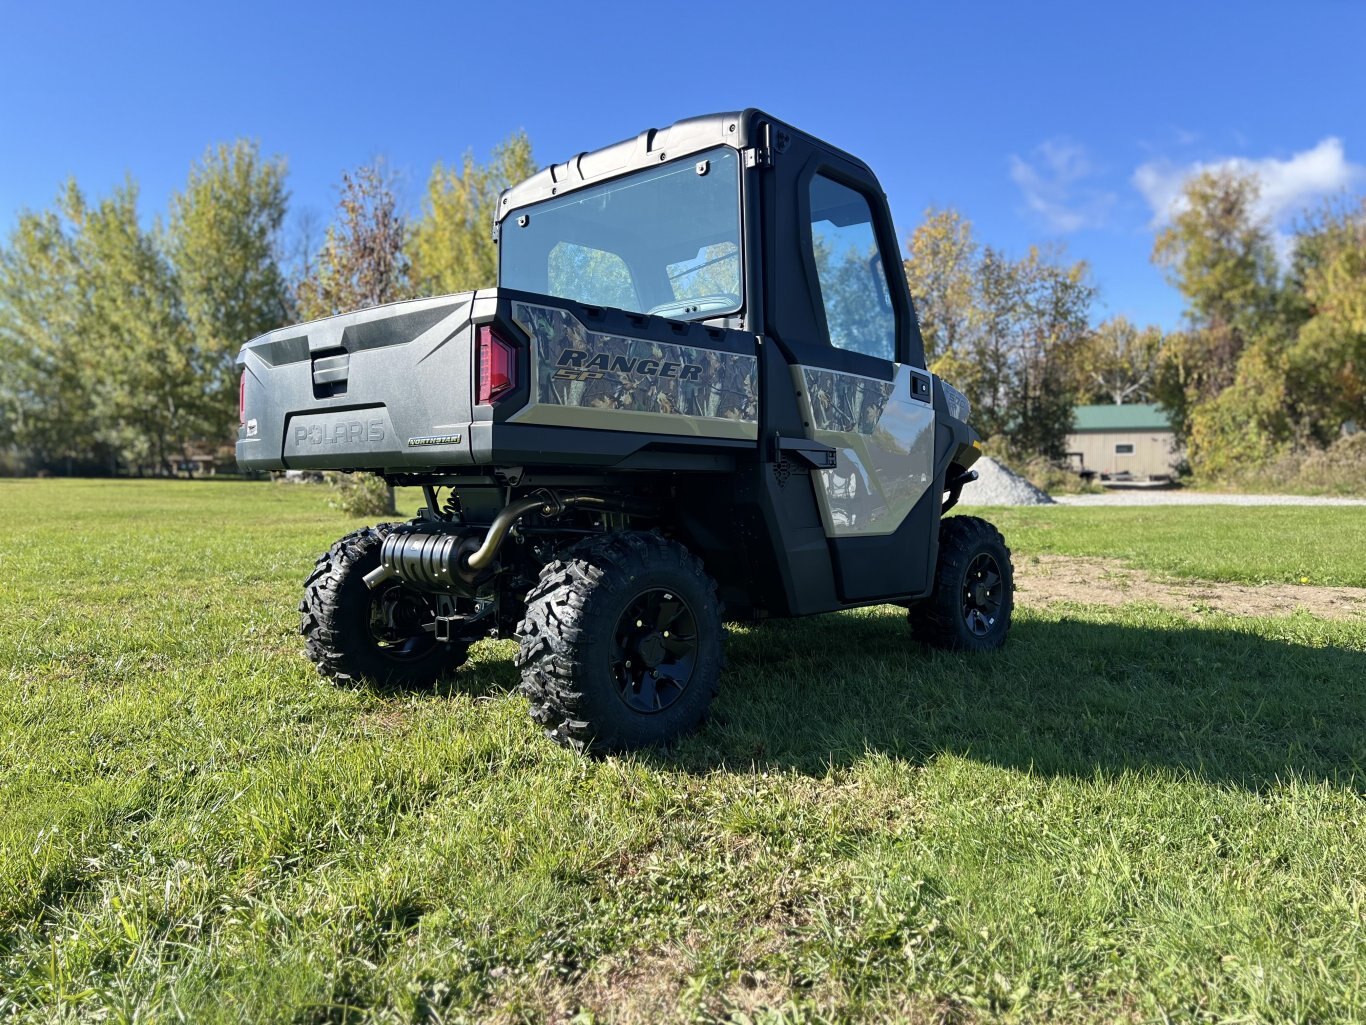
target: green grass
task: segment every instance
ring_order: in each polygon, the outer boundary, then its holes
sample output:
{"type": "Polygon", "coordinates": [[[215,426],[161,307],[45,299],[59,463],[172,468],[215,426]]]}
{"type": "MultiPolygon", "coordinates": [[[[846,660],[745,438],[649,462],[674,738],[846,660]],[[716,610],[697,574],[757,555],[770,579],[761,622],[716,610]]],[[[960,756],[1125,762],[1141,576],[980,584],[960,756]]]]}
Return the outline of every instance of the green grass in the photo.
{"type": "MultiPolygon", "coordinates": [[[[324,507],[317,491],[235,483],[2,482],[0,499],[0,1019],[116,1021],[816,1021],[1363,1021],[1366,993],[1366,622],[1176,615],[1149,605],[1020,612],[1008,647],[991,658],[926,654],[910,643],[896,610],[878,609],[735,632],[714,721],[672,751],[622,759],[584,760],[549,745],[527,719],[506,642],[477,645],[472,663],[433,693],[334,688],[311,672],[295,635],[297,588],[315,553],[352,525],[324,507]]],[[[1362,583],[1361,511],[1252,509],[1167,510],[1044,509],[998,516],[1018,554],[1059,551],[1123,557],[1156,569],[1230,578],[1362,583]]]]}
{"type": "Polygon", "coordinates": [[[1319,585],[1366,586],[1366,507],[1319,507],[1153,506],[1149,507],[1037,507],[992,509],[980,511],[999,525],[1014,550],[1026,554],[1049,553],[1119,558],[1138,568],[1185,577],[1256,584],[1305,582],[1319,585]]]}

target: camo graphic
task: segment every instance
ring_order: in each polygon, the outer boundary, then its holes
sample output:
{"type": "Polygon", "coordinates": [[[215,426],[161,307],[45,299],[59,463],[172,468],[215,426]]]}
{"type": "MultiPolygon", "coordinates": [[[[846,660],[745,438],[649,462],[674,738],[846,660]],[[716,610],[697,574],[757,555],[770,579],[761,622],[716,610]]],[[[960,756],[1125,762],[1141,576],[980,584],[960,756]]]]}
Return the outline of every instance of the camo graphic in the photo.
{"type": "Polygon", "coordinates": [[[531,338],[534,350],[535,384],[534,402],[561,406],[669,414],[753,423],[757,420],[757,359],[752,356],[592,332],[568,311],[519,303],[513,305],[513,319],[531,338]]]}
{"type": "Polygon", "coordinates": [[[814,429],[845,433],[856,432],[863,435],[872,435],[894,390],[895,384],[854,375],[803,367],[802,374],[809,397],[814,429]]]}

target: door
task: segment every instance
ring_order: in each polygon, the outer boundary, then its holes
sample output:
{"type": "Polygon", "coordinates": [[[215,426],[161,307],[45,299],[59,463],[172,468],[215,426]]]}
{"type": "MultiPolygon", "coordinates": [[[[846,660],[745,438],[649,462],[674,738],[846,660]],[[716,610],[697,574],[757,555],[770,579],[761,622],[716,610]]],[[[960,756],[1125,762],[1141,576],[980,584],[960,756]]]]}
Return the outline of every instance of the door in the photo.
{"type": "Polygon", "coordinates": [[[804,192],[803,219],[810,233],[804,240],[816,323],[823,326],[823,337],[790,347],[797,358],[791,369],[806,436],[836,449],[836,467],[812,475],[841,598],[848,603],[921,594],[928,585],[928,571],[935,549],[939,499],[934,479],[934,415],[930,374],[909,362],[910,303],[895,301],[906,292],[904,283],[888,277],[902,272],[896,249],[886,249],[885,201],[865,182],[832,162],[816,164],[797,186],[804,192]]]}

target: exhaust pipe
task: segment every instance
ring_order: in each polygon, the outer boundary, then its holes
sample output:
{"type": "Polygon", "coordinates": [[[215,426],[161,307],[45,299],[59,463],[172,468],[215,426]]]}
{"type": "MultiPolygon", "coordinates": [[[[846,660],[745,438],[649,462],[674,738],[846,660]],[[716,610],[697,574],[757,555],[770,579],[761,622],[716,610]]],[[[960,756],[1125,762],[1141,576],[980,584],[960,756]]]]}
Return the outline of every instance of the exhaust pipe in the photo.
{"type": "Polygon", "coordinates": [[[549,518],[556,518],[572,507],[581,506],[616,512],[633,512],[639,515],[649,515],[655,511],[648,503],[628,499],[614,498],[588,493],[562,495],[549,491],[543,491],[531,497],[517,501],[504,508],[495,518],[478,549],[461,558],[462,567],[479,573],[493,566],[499,551],[511,529],[520,518],[528,513],[539,510],[540,514],[549,518]]]}
{"type": "Polygon", "coordinates": [[[562,495],[549,491],[541,491],[532,496],[511,503],[498,513],[480,541],[474,535],[417,529],[398,531],[386,538],[381,553],[381,566],[364,576],[365,583],[372,589],[395,577],[424,590],[450,590],[457,577],[466,584],[474,584],[482,574],[496,567],[497,557],[511,530],[523,516],[535,512],[552,520],[575,506],[648,515],[655,511],[647,503],[587,493],[562,495]]]}
{"type": "Polygon", "coordinates": [[[497,514],[479,547],[460,559],[462,569],[473,570],[476,574],[488,568],[495,562],[498,552],[511,529],[520,518],[528,513],[539,510],[542,515],[555,516],[564,510],[563,505],[557,509],[540,496],[534,496],[511,503],[497,514]]]}

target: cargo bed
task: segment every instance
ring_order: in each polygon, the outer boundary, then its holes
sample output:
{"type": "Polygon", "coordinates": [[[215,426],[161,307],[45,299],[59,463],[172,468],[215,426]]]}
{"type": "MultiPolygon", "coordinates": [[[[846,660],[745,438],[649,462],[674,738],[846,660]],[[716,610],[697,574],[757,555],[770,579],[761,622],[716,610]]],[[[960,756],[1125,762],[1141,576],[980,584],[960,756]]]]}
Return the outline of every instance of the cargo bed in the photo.
{"type": "Polygon", "coordinates": [[[758,434],[758,366],[754,337],[743,332],[596,307],[508,290],[491,289],[390,304],[280,329],[246,343],[237,359],[243,378],[237,461],[247,470],[319,469],[372,470],[394,474],[461,471],[479,465],[565,462],[608,466],[646,450],[681,452],[756,447],[758,434]],[[573,452],[563,444],[565,428],[575,431],[573,452]],[[493,378],[481,394],[480,374],[493,378]]]}

